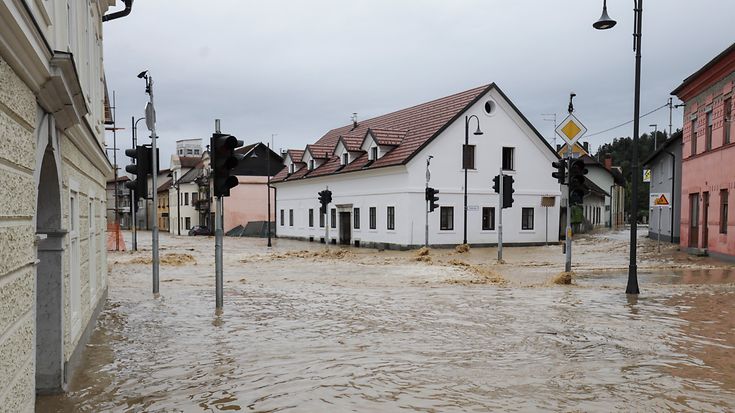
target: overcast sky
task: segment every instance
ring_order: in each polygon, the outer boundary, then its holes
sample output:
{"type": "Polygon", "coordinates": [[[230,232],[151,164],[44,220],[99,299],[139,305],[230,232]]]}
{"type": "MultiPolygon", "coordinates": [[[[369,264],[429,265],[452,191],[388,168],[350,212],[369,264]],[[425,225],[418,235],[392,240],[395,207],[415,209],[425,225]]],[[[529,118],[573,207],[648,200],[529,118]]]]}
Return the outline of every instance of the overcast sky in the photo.
{"type": "MultiPolygon", "coordinates": [[[[202,137],[207,145],[216,118],[222,119],[222,130],[247,142],[268,141],[275,134],[275,148],[303,148],[329,130],[349,123],[353,112],[366,119],[495,81],[531,122],[553,144],[553,124],[541,114],[556,113],[560,122],[566,115],[569,91],[575,91],[575,113],[592,134],[633,119],[634,55],[632,48],[633,0],[608,0],[608,12],[619,24],[611,30],[597,31],[591,27],[601,14],[602,0],[513,1],[487,0],[148,0],[137,0],[130,16],[104,23],[105,67],[109,92],[116,91],[117,126],[127,128],[118,132],[118,148],[130,147],[130,116],[142,117],[145,101],[144,82],[135,76],[147,68],[153,76],[161,161],[167,167],[176,140],[202,137]]],[[[687,77],[735,41],[735,0],[648,0],[644,3],[641,114],[666,104],[670,92],[687,77]]],[[[631,136],[631,124],[587,139],[594,149],[618,136],[631,136]]],[[[658,124],[659,129],[669,128],[668,108],[641,119],[641,133],[651,130],[648,124],[658,124]]],[[[673,111],[674,130],[682,124],[681,109],[673,111]]],[[[144,122],[139,122],[139,135],[149,144],[144,122]]],[[[125,165],[128,161],[119,153],[118,164],[125,165]]]]}

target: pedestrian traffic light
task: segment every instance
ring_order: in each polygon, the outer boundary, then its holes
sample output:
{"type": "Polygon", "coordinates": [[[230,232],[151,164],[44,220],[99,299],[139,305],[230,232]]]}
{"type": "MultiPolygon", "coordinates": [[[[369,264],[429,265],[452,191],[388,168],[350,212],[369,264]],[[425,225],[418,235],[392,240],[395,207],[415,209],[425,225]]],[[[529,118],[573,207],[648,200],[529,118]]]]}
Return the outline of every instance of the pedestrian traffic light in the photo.
{"type": "Polygon", "coordinates": [[[583,203],[583,198],[589,190],[585,184],[585,176],[588,172],[582,159],[575,159],[570,161],[569,170],[569,201],[570,205],[579,205],[583,203]]]}
{"type": "Polygon", "coordinates": [[[211,161],[214,179],[213,187],[215,197],[230,196],[230,189],[238,185],[238,180],[236,176],[231,175],[232,171],[238,164],[243,155],[235,153],[235,149],[245,144],[232,135],[217,133],[213,133],[210,144],[212,149],[211,157],[211,161]]]}
{"type": "Polygon", "coordinates": [[[500,193],[500,175],[496,175],[493,179],[493,189],[495,193],[500,193]]]}
{"type": "Polygon", "coordinates": [[[133,159],[133,164],[126,166],[125,170],[129,173],[135,175],[135,179],[130,181],[125,184],[126,187],[134,192],[135,200],[142,198],[147,198],[148,192],[147,177],[152,171],[152,160],[151,156],[152,150],[150,147],[142,146],[136,146],[136,148],[125,150],[125,154],[133,159]]]}
{"type": "Polygon", "coordinates": [[[439,197],[436,195],[440,192],[434,188],[428,187],[426,189],[425,199],[429,202],[429,211],[432,212],[437,208],[439,207],[438,203],[439,197]]]}
{"type": "Polygon", "coordinates": [[[552,177],[556,178],[559,183],[563,185],[565,184],[566,166],[566,159],[561,159],[555,162],[552,162],[552,166],[557,170],[552,173],[552,177]]]}
{"type": "Polygon", "coordinates": [[[514,178],[508,175],[503,175],[503,197],[502,208],[511,208],[514,201],[513,197],[514,189],[513,190],[514,178]]]}
{"type": "Polygon", "coordinates": [[[326,214],[327,210],[327,206],[332,202],[332,193],[330,190],[326,189],[321,191],[318,194],[318,198],[321,205],[320,209],[320,213],[322,214],[326,214]]]}

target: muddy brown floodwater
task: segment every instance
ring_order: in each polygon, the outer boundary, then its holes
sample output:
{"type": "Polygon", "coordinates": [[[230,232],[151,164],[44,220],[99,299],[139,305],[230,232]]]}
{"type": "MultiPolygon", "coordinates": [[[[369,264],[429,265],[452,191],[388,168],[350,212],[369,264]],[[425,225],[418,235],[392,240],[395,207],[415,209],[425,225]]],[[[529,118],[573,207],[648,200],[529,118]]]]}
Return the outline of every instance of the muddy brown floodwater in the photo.
{"type": "Polygon", "coordinates": [[[626,255],[615,254],[625,237],[613,234],[582,239],[577,246],[574,284],[561,286],[547,282],[564,267],[559,247],[507,248],[505,265],[491,264],[495,249],[473,249],[466,253],[433,250],[426,254],[358,249],[326,253],[320,245],[278,239],[271,251],[258,239],[225,239],[225,309],[219,316],[214,313],[213,239],[163,236],[167,265],[161,267],[161,297],[150,295],[150,271],[146,258],[151,252],[110,254],[110,296],[67,394],[37,398],[38,412],[209,412],[232,411],[263,412],[421,411],[426,412],[479,411],[735,411],[735,274],[731,265],[686,257],[667,246],[662,253],[654,252],[649,240],[641,240],[641,291],[638,300],[624,295],[626,255]]]}

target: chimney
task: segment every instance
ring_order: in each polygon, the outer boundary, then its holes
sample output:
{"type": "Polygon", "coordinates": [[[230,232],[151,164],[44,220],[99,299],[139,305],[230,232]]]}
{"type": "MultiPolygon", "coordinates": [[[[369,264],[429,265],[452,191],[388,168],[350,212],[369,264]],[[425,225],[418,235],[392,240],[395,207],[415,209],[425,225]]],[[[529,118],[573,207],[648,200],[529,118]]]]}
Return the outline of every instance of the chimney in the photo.
{"type": "Polygon", "coordinates": [[[609,172],[612,168],[612,156],[608,154],[608,155],[605,156],[604,161],[604,166],[609,172]]]}
{"type": "Polygon", "coordinates": [[[357,114],[358,113],[354,112],[352,118],[353,126],[353,130],[357,128],[358,127],[357,114]]]}
{"type": "Polygon", "coordinates": [[[585,151],[585,152],[589,153],[589,147],[588,142],[583,142],[583,147],[585,151]]]}
{"type": "Polygon", "coordinates": [[[561,146],[562,145],[558,144],[556,146],[556,150],[558,153],[561,149],[561,146]]]}

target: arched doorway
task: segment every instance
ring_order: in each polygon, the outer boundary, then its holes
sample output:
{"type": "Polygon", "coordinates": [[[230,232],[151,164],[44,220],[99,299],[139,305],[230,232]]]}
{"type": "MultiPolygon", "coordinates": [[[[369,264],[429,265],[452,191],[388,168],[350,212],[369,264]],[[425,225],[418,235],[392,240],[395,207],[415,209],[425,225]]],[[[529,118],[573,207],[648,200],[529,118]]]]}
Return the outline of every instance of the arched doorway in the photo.
{"type": "Polygon", "coordinates": [[[36,232],[39,237],[37,254],[39,262],[37,266],[36,289],[36,389],[38,393],[51,393],[63,391],[65,382],[63,364],[63,289],[62,262],[65,231],[61,229],[61,209],[60,186],[57,165],[52,147],[47,147],[43,157],[38,186],[36,232]]]}

